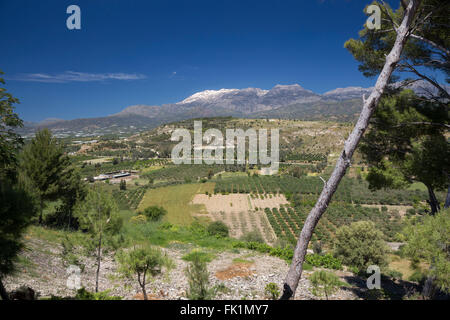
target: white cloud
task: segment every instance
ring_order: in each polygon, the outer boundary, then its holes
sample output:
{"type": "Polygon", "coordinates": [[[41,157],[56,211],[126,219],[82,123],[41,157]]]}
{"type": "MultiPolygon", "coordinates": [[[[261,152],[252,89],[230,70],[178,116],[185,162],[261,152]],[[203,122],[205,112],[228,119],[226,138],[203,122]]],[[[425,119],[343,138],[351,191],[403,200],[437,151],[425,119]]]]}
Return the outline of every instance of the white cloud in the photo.
{"type": "Polygon", "coordinates": [[[66,71],[66,72],[58,74],[34,73],[20,74],[16,76],[8,79],[10,80],[34,82],[55,83],[80,82],[92,82],[110,80],[139,80],[147,78],[142,74],[112,73],[89,73],[70,71],[66,71]]]}

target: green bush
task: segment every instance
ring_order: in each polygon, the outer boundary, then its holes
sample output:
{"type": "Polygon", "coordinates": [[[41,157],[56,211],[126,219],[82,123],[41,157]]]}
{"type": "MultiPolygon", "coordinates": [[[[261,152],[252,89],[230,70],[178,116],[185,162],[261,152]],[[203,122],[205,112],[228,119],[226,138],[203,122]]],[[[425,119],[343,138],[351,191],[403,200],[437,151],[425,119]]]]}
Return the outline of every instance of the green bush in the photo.
{"type": "Polygon", "coordinates": [[[406,245],[403,250],[406,256],[409,257],[417,266],[419,261],[425,261],[431,266],[427,272],[427,276],[434,277],[433,285],[434,285],[443,292],[450,293],[450,261],[449,257],[450,239],[450,209],[445,209],[433,216],[415,217],[407,220],[407,225],[403,232],[406,238],[406,245]]]}
{"type": "Polygon", "coordinates": [[[387,265],[387,255],[389,250],[384,240],[384,236],[382,232],[375,228],[374,223],[369,221],[360,221],[352,223],[350,226],[344,226],[339,229],[336,234],[335,246],[334,250],[335,256],[341,260],[343,264],[357,268],[360,271],[365,271],[369,265],[377,265],[381,268],[387,265]]]}
{"type": "Polygon", "coordinates": [[[341,270],[342,268],[342,263],[339,259],[334,257],[330,254],[321,255],[315,254],[308,254],[305,259],[306,262],[311,265],[317,267],[323,267],[329,269],[341,270]]]}
{"type": "Polygon", "coordinates": [[[268,283],[265,287],[265,295],[269,298],[273,300],[277,300],[280,295],[280,292],[278,287],[276,283],[270,282],[272,283],[268,283]]]}
{"type": "Polygon", "coordinates": [[[214,235],[220,237],[227,237],[229,233],[229,229],[226,224],[220,221],[216,221],[209,224],[207,230],[210,235],[214,235]]]}
{"type": "Polygon", "coordinates": [[[163,216],[167,214],[167,209],[166,211],[163,207],[155,206],[151,206],[146,208],[145,208],[143,212],[141,214],[145,216],[150,220],[152,221],[156,221],[160,220],[163,216]]]}
{"type": "Polygon", "coordinates": [[[232,243],[234,248],[245,248],[251,250],[257,251],[261,253],[266,253],[272,256],[278,257],[290,263],[292,259],[293,255],[293,250],[288,247],[280,248],[282,247],[272,247],[264,243],[254,242],[247,242],[240,241],[232,243]]]}

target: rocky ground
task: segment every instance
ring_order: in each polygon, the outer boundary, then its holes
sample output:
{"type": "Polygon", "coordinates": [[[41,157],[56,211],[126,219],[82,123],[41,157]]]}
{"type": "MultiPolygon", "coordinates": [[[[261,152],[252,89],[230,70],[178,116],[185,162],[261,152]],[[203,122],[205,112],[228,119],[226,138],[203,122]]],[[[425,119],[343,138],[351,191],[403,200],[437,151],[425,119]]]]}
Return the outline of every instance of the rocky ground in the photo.
{"type": "MultiPolygon", "coordinates": [[[[248,250],[235,250],[216,253],[214,258],[208,265],[211,285],[220,285],[222,289],[218,293],[215,299],[267,299],[264,293],[265,286],[270,282],[276,283],[280,289],[288,269],[287,263],[279,258],[264,255],[248,250]]],[[[26,248],[21,255],[18,272],[4,281],[7,290],[13,290],[23,285],[33,288],[41,297],[58,296],[74,296],[75,290],[67,288],[67,268],[64,264],[60,254],[62,247],[39,239],[27,239],[26,248]]],[[[186,292],[188,285],[184,270],[189,263],[181,259],[185,254],[190,252],[193,248],[184,244],[175,244],[168,248],[163,249],[174,260],[176,267],[167,274],[158,276],[147,285],[147,290],[151,299],[186,299],[186,292]]],[[[106,254],[102,261],[99,283],[99,291],[110,290],[108,295],[120,296],[126,299],[142,299],[142,295],[136,280],[122,279],[116,272],[117,265],[111,254],[106,254]]],[[[93,291],[95,287],[95,274],[96,268],[94,257],[83,259],[85,268],[81,275],[81,283],[88,291],[93,291]]],[[[311,286],[307,278],[313,271],[305,271],[297,289],[296,299],[319,299],[311,293],[311,286]]],[[[359,299],[355,292],[348,288],[343,288],[330,298],[339,300],[348,299],[359,299]]],[[[338,275],[344,280],[353,274],[342,271],[338,275]]]]}

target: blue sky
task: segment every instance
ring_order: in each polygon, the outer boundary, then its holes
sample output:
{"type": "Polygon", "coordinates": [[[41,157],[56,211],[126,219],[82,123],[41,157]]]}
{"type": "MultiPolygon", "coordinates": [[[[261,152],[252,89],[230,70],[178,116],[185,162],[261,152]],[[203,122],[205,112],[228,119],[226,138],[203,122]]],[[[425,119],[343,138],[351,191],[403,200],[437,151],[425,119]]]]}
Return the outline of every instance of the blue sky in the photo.
{"type": "MultiPolygon", "coordinates": [[[[16,110],[25,121],[38,121],[51,117],[67,119],[102,116],[115,113],[132,104],[160,105],[179,101],[196,92],[208,89],[256,87],[269,89],[278,84],[299,84],[308,89],[321,93],[338,87],[355,86],[373,86],[375,79],[366,79],[357,69],[357,63],[342,45],[347,39],[357,36],[366,19],[363,9],[371,1],[351,0],[297,0],[293,1],[213,0],[203,1],[141,0],[61,0],[49,1],[0,0],[0,27],[2,38],[0,50],[0,70],[5,71],[6,89],[21,101],[16,110]],[[66,7],[76,3],[81,9],[81,30],[68,30],[66,26],[66,7]]],[[[396,6],[397,1],[388,1],[396,6]]]]}

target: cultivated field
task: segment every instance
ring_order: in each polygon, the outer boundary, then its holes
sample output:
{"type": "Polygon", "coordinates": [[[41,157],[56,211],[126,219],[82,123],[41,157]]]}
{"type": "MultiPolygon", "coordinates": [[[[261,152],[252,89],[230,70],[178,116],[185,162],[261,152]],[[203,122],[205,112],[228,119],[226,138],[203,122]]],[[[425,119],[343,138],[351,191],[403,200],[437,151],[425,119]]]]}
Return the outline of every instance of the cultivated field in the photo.
{"type": "Polygon", "coordinates": [[[266,195],[260,197],[252,196],[249,194],[234,194],[224,195],[216,194],[212,195],[198,194],[194,196],[192,203],[198,205],[204,205],[208,213],[207,216],[212,220],[218,220],[223,222],[229,226],[231,237],[239,238],[248,232],[255,231],[262,235],[266,243],[273,243],[276,239],[275,234],[262,208],[267,208],[274,209],[288,203],[284,195],[266,195]]]}
{"type": "Polygon", "coordinates": [[[214,183],[209,182],[207,183],[185,184],[158,188],[156,189],[150,189],[146,192],[137,209],[138,212],[150,206],[163,206],[168,212],[167,216],[164,219],[169,222],[174,224],[187,225],[193,222],[193,214],[200,213],[206,213],[206,209],[204,205],[191,203],[195,195],[198,193],[212,192],[214,189],[214,183]]]}

